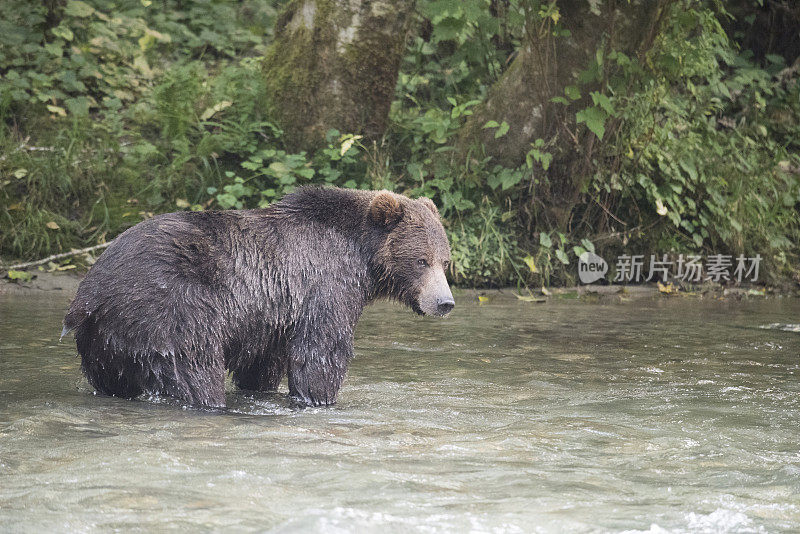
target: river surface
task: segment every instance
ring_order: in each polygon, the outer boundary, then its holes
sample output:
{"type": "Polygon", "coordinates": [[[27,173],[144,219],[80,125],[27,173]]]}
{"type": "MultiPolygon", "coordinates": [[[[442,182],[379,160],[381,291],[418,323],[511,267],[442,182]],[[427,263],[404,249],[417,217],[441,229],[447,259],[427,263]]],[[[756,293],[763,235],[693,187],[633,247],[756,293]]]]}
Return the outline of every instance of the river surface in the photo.
{"type": "Polygon", "coordinates": [[[58,342],[66,297],[0,296],[0,532],[93,532],[115,530],[149,532],[244,531],[277,532],[650,532],[789,532],[800,528],[800,302],[788,299],[725,302],[675,298],[607,304],[577,302],[527,303],[497,297],[483,304],[461,297],[451,319],[422,319],[397,306],[383,303],[367,308],[356,333],[356,357],[335,408],[295,408],[283,392],[253,396],[228,388],[229,411],[220,414],[188,409],[164,398],[129,401],[94,395],[80,373],[73,341],[58,342]]]}

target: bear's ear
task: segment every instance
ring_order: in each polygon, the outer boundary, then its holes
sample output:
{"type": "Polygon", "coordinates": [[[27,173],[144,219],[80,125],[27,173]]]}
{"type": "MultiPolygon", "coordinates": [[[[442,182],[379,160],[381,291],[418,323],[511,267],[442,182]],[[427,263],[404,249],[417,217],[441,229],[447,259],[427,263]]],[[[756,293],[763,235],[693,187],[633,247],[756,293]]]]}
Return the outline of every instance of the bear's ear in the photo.
{"type": "Polygon", "coordinates": [[[403,216],[403,206],[395,195],[387,191],[381,191],[372,200],[369,206],[369,217],[372,222],[379,226],[391,227],[399,223],[403,216]]]}
{"type": "Polygon", "coordinates": [[[430,198],[426,197],[420,197],[418,200],[422,202],[435,216],[439,217],[439,213],[437,208],[433,201],[430,198]]]}
{"type": "Polygon", "coordinates": [[[383,191],[377,194],[373,199],[369,208],[369,217],[372,222],[380,226],[391,227],[398,223],[401,219],[403,215],[403,207],[399,200],[392,193],[383,191]]]}

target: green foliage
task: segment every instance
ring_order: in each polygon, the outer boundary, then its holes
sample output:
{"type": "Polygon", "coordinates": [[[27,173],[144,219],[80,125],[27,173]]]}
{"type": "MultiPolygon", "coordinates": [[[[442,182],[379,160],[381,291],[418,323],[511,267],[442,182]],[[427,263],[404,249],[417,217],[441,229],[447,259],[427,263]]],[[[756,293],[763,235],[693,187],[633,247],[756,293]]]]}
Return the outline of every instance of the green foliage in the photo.
{"type": "Polygon", "coordinates": [[[503,214],[500,208],[492,204],[487,200],[482,209],[472,211],[469,216],[461,218],[447,230],[451,245],[453,278],[458,281],[467,281],[484,287],[503,286],[519,279],[519,251],[512,231],[508,227],[508,222],[503,220],[503,214]]]}
{"type": "Polygon", "coordinates": [[[149,84],[175,60],[210,53],[216,56],[236,57],[259,48],[272,27],[274,9],[248,1],[237,10],[232,3],[219,3],[208,0],[190,2],[185,10],[179,1],[165,1],[159,7],[137,0],[69,0],[62,2],[29,2],[21,0],[10,0],[0,4],[0,62],[5,73],[4,82],[0,88],[0,101],[4,106],[26,104],[46,109],[57,115],[85,115],[92,111],[117,112],[124,103],[133,103],[149,92],[149,84]]]}
{"type": "MultiPolygon", "coordinates": [[[[646,54],[626,55],[607,44],[588,55],[592,58],[575,81],[551,99],[556,134],[531,141],[520,167],[506,168],[477,150],[456,158],[455,140],[530,36],[567,38],[557,1],[421,0],[400,72],[387,135],[373,142],[351,132],[328,131],[326,145],[313,153],[287,151],[283,132],[267,118],[269,97],[261,66],[281,1],[183,0],[55,0],[42,3],[12,0],[0,4],[0,255],[30,258],[104,241],[152,214],[165,211],[264,207],[302,184],[315,183],[354,188],[387,188],[436,200],[453,248],[452,278],[458,285],[540,285],[574,283],[576,259],[587,250],[609,257],[618,252],[686,252],[762,254],[767,276],[792,275],[798,266],[800,182],[800,93],[797,69],[774,53],[759,61],[730,41],[722,25],[728,15],[720,3],[676,0],[646,54]],[[564,159],[565,131],[591,176],[560,224],[544,216],[547,193],[570,168],[564,159]]],[[[499,117],[477,127],[502,143],[520,133],[499,117]]]]}
{"type": "Polygon", "coordinates": [[[484,96],[485,89],[501,75],[508,56],[514,49],[523,31],[524,19],[522,3],[516,0],[500,3],[487,0],[421,0],[418,4],[421,31],[410,40],[400,77],[398,88],[401,96],[415,103],[430,102],[442,106],[449,96],[463,101],[462,95],[484,96]]]}
{"type": "Polygon", "coordinates": [[[109,238],[152,212],[174,210],[175,199],[191,198],[194,203],[204,202],[207,184],[223,182],[229,155],[241,150],[255,150],[258,136],[266,137],[273,133],[257,114],[264,87],[251,56],[261,51],[273,27],[275,8],[258,2],[166,1],[155,5],[137,0],[73,0],[36,3],[16,0],[0,3],[0,101],[0,174],[0,222],[0,253],[27,258],[109,238]]]}
{"type": "Polygon", "coordinates": [[[639,247],[652,250],[763,255],[768,259],[771,276],[796,268],[798,236],[797,204],[800,200],[800,181],[798,177],[797,132],[785,129],[790,116],[796,126],[800,110],[797,79],[782,78],[783,60],[775,57],[763,67],[753,63],[748,52],[737,53],[719,23],[718,15],[691,2],[679,2],[643,63],[618,53],[609,55],[612,70],[606,90],[612,96],[604,107],[609,116],[618,115],[621,123],[613,138],[602,146],[590,192],[605,206],[614,206],[628,228],[649,228],[649,233],[640,235],[639,247]]]}

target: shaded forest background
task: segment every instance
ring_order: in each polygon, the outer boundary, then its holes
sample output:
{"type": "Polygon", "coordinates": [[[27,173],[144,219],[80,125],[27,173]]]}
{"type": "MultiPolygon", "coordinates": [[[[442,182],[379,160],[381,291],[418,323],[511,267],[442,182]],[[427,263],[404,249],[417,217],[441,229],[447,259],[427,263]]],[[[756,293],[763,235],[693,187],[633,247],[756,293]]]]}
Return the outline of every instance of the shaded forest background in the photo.
{"type": "Polygon", "coordinates": [[[576,257],[588,249],[609,259],[623,253],[762,254],[762,279],[771,283],[800,282],[800,85],[800,5],[788,0],[697,1],[693,0],[347,0],[241,0],[4,0],[0,8],[0,256],[6,263],[103,243],[144,218],[160,212],[266,206],[300,184],[316,183],[361,188],[387,188],[414,196],[427,194],[439,205],[453,249],[452,279],[461,286],[544,285],[574,283],[576,257]]]}

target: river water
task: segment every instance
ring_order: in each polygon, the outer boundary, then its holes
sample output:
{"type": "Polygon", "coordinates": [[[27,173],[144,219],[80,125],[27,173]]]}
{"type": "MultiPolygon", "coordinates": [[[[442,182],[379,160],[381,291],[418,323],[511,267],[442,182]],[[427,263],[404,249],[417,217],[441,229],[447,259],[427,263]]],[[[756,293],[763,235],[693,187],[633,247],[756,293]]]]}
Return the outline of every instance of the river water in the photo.
{"type": "Polygon", "coordinates": [[[161,399],[131,401],[95,396],[80,374],[73,342],[57,343],[66,297],[0,296],[0,531],[107,531],[426,532],[782,532],[800,529],[800,302],[787,299],[728,302],[668,298],[613,304],[566,302],[534,304],[496,297],[483,305],[462,297],[449,320],[423,319],[386,302],[367,309],[357,330],[356,354],[337,407],[304,409],[293,407],[283,392],[253,396],[230,390],[228,413],[207,413],[161,399]]]}

